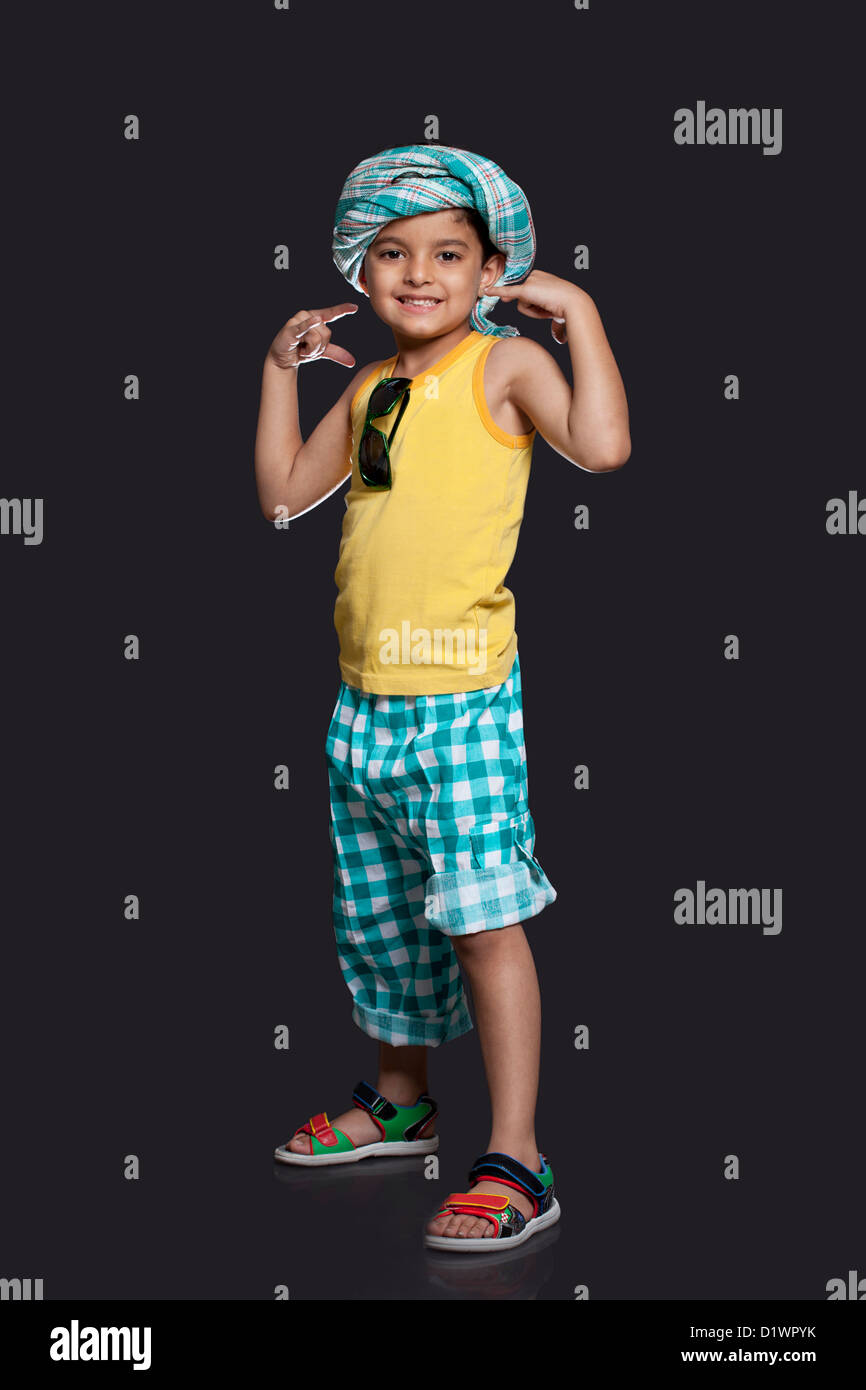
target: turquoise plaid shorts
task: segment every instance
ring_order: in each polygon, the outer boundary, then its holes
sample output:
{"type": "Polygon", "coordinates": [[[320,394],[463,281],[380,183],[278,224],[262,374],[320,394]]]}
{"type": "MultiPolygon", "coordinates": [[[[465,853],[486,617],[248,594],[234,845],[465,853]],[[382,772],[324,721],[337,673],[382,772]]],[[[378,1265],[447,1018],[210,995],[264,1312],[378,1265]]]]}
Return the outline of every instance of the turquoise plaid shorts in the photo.
{"type": "Polygon", "coordinates": [[[465,693],[401,696],[370,694],[341,682],[326,741],[330,788],[330,831],[334,860],[333,918],[340,966],[353,999],[353,1020],[365,1033],[394,1045],[439,1045],[472,1029],[458,959],[450,938],[518,923],[538,913],[558,895],[534,856],[535,828],[529,808],[519,660],[516,654],[508,679],[498,685],[465,693]]]}

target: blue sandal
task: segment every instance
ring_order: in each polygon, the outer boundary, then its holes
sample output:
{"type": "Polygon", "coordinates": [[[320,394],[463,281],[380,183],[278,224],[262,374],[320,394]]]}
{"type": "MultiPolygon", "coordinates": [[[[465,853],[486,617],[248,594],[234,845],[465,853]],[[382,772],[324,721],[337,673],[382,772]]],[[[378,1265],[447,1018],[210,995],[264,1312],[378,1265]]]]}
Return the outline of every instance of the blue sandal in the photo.
{"type": "Polygon", "coordinates": [[[473,1251],[515,1247],[560,1219],[561,1209],[554,1191],[554,1175],[545,1155],[540,1153],[542,1168],[535,1172],[509,1155],[490,1151],[473,1162],[467,1181],[476,1183],[485,1178],[504,1183],[525,1194],[533,1202],[533,1214],[529,1219],[502,1194],[483,1192],[450,1193],[433,1218],[451,1213],[483,1217],[492,1222],[495,1228],[494,1236],[472,1237],[435,1235],[425,1230],[424,1242],[427,1247],[446,1250],[473,1251]]]}

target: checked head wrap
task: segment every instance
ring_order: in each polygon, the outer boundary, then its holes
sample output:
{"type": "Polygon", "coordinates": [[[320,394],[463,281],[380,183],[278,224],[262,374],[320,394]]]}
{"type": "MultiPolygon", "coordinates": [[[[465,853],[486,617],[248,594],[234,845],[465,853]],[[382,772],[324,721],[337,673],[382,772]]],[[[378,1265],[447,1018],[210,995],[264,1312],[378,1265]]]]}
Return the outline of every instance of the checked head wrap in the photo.
{"type": "MultiPolygon", "coordinates": [[[[523,192],[492,160],[459,148],[416,143],[388,149],[361,161],[347,178],[337,203],[332,246],[333,260],[348,282],[361,291],[360,273],[366,251],[383,225],[393,220],[452,207],[476,208],[487,224],[491,242],[507,259],[499,284],[522,282],[533,266],[536,250],[535,232],[528,200],[523,192]]],[[[519,336],[518,328],[495,324],[486,316],[499,300],[497,295],[486,295],[477,300],[471,316],[472,325],[478,332],[498,336],[519,336]]]]}

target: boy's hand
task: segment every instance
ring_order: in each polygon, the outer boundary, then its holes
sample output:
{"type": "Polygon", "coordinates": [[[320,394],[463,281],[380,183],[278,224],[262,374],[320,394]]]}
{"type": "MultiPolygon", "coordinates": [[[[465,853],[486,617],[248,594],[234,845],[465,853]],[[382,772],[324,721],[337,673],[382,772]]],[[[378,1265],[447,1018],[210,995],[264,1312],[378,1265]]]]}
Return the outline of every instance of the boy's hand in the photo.
{"type": "Polygon", "coordinates": [[[347,314],[356,312],[359,306],[355,303],[345,302],[334,306],[314,311],[300,311],[287,321],[275,338],[269,349],[268,357],[284,370],[297,367],[303,362],[313,361],[320,357],[327,357],[352,369],[357,363],[352,353],[330,342],[331,332],[325,324],[347,314]]]}
{"type": "Polygon", "coordinates": [[[529,316],[539,318],[552,318],[551,329],[553,336],[558,343],[565,343],[567,338],[565,325],[566,307],[568,300],[584,293],[579,287],[557,276],[533,269],[522,283],[490,287],[489,293],[497,296],[504,301],[516,301],[519,311],[529,316]]]}

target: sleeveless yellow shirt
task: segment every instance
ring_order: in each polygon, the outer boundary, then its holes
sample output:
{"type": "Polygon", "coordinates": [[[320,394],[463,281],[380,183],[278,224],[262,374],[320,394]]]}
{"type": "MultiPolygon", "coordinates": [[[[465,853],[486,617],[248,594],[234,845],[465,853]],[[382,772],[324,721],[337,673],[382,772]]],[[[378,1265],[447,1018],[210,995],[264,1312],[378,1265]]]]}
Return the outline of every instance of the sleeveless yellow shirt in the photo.
{"type": "MultiPolygon", "coordinates": [[[[469,691],[500,684],[509,674],[517,647],[514,595],[503,584],[515,554],[529,476],[535,427],[526,435],[509,435],[492,420],[484,394],[483,375],[486,356],[499,338],[473,331],[411,383],[409,400],[390,447],[392,489],[370,490],[359,477],[358,450],[371,391],[382,378],[393,375],[397,354],[377,366],[362,383],[352,400],[352,468],[335,577],[338,593],[333,616],[340,647],[339,666],[344,682],[369,693],[408,695],[469,691]]],[[[387,437],[400,406],[376,423],[387,437]]]]}

